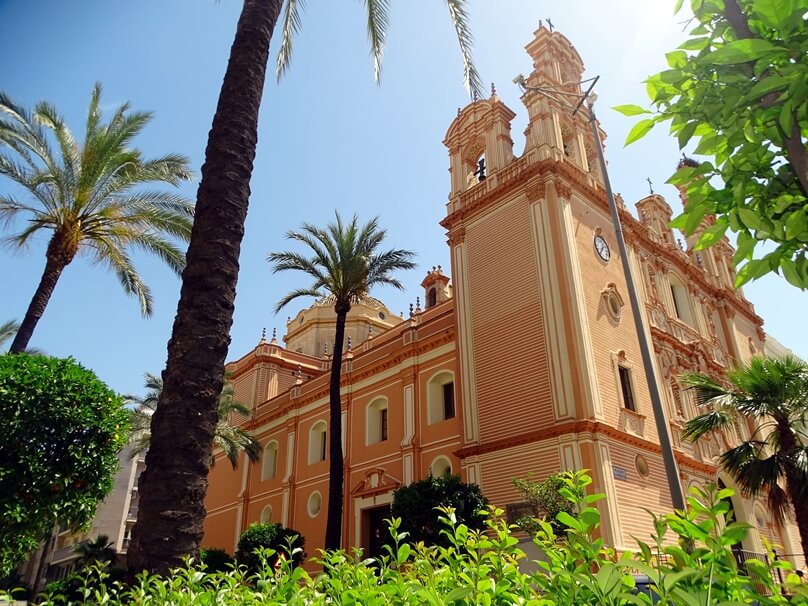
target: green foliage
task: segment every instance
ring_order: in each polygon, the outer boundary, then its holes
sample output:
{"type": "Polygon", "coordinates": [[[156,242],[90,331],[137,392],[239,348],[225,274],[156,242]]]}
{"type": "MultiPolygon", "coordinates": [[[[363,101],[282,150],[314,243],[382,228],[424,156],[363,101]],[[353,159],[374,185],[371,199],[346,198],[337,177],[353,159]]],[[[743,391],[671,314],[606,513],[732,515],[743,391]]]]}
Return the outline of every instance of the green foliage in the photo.
{"type": "Polygon", "coordinates": [[[126,443],[128,416],[121,397],[114,393],[93,374],[72,360],[22,354],[0,355],[0,433],[3,443],[0,453],[0,574],[7,574],[52,528],[56,520],[71,527],[79,527],[92,520],[98,502],[105,497],[111,487],[112,478],[118,467],[117,455],[126,443]]]}
{"type": "Polygon", "coordinates": [[[539,519],[549,522],[557,534],[563,532],[563,524],[557,520],[558,513],[565,512],[571,515],[575,514],[575,503],[564,496],[561,491],[566,485],[563,473],[552,474],[542,482],[533,481],[530,475],[527,479],[513,479],[513,484],[528,504],[532,514],[524,516],[515,522],[518,527],[529,534],[535,534],[540,528],[539,519]]]}
{"type": "MultiPolygon", "coordinates": [[[[808,157],[805,141],[808,130],[808,26],[803,16],[808,10],[807,0],[692,0],[695,26],[679,49],[667,55],[669,69],[650,77],[645,84],[655,113],[637,123],[628,135],[627,144],[644,136],[656,123],[668,122],[682,149],[695,142],[694,153],[708,158],[699,165],[684,162],[668,182],[687,189],[687,204],[683,214],[676,218],[672,225],[693,234],[708,214],[718,217],[714,231],[702,235],[696,247],[707,247],[719,239],[729,229],[738,234],[738,247],[734,262],[739,266],[736,287],[770,272],[780,272],[792,284],[803,289],[808,288],[808,157]],[[758,244],[767,240],[777,246],[760,258],[753,258],[758,244]]],[[[629,105],[614,108],[629,117],[647,112],[642,108],[629,105]]]]}
{"type": "Polygon", "coordinates": [[[237,547],[236,558],[238,565],[246,567],[247,571],[254,573],[258,571],[263,563],[274,568],[280,560],[291,560],[292,566],[298,566],[306,555],[303,551],[305,539],[299,532],[293,529],[284,527],[277,523],[253,523],[240,536],[237,547]]]}
{"type": "MultiPolygon", "coordinates": [[[[214,430],[214,447],[220,447],[235,471],[241,451],[245,453],[251,462],[257,462],[261,455],[261,444],[252,433],[230,422],[230,414],[234,412],[248,418],[252,412],[249,406],[236,400],[233,385],[226,382],[221,391],[217,412],[219,420],[214,430]]],[[[147,451],[151,441],[151,421],[158,404],[163,388],[163,381],[161,377],[150,373],[144,373],[146,394],[142,396],[124,395],[127,404],[135,404],[135,408],[131,409],[131,424],[130,442],[132,458],[147,451]]],[[[229,375],[225,372],[225,381],[229,375]]],[[[211,459],[212,465],[216,459],[211,459]]]]}
{"type": "Polygon", "coordinates": [[[210,573],[219,572],[225,572],[232,569],[235,562],[235,558],[222,549],[218,548],[202,548],[199,555],[201,563],[204,565],[206,571],[210,573]]]}
{"type": "Polygon", "coordinates": [[[85,540],[75,546],[73,550],[79,557],[77,564],[82,567],[88,566],[97,563],[114,565],[117,560],[117,554],[112,543],[107,535],[102,534],[97,536],[94,540],[85,540]]]}
{"type": "Polygon", "coordinates": [[[720,455],[720,464],[747,494],[765,496],[775,522],[782,525],[791,504],[797,514],[796,519],[801,535],[803,549],[808,549],[808,529],[804,512],[808,511],[808,388],[808,364],[789,356],[782,359],[758,356],[729,370],[726,377],[728,385],[723,385],[707,375],[691,374],[683,377],[682,382],[694,390],[702,413],[686,422],[683,437],[692,441],[713,433],[728,430],[734,433],[736,426],[749,424],[754,428],[749,439],[742,441],[720,455]]]}
{"type": "MultiPolygon", "coordinates": [[[[274,564],[267,560],[268,552],[260,554],[262,564],[254,574],[242,569],[208,575],[191,566],[175,570],[167,577],[143,575],[127,590],[114,583],[85,588],[83,601],[115,606],[124,604],[223,605],[261,604],[266,605],[434,605],[616,606],[652,604],[652,596],[636,591],[634,573],[639,571],[652,581],[650,590],[665,606],[694,606],[748,604],[805,606],[808,602],[808,585],[801,584],[786,561],[773,564],[785,574],[787,595],[782,595],[772,576],[772,568],[757,560],[747,560],[747,570],[753,577],[738,568],[731,551],[748,530],[742,525],[724,521],[728,507],[723,500],[731,491],[709,488],[690,491],[688,512],[654,517],[654,530],[649,543],[638,541],[638,553],[625,552],[620,558],[597,536],[600,518],[596,505],[603,495],[585,494],[592,481],[583,472],[564,474],[562,492],[580,512],[577,516],[558,514],[567,540],[559,543],[551,525],[543,521],[533,540],[546,557],[535,563],[531,572],[521,572],[518,563],[526,557],[498,510],[492,510],[486,531],[472,530],[450,513],[444,520],[448,544],[444,546],[418,544],[413,546],[401,529],[400,520],[393,520],[390,531],[393,542],[376,566],[369,566],[359,549],[351,554],[340,551],[326,553],[318,562],[328,572],[313,576],[286,559],[274,564]],[[671,542],[676,538],[689,550],[671,542]]],[[[47,606],[63,603],[49,598],[43,603],[47,606]]]]}
{"type": "Polygon", "coordinates": [[[450,507],[455,519],[473,530],[481,530],[485,528],[485,510],[489,504],[478,485],[464,483],[458,475],[446,475],[438,478],[430,474],[427,478],[401,487],[394,492],[391,513],[392,517],[401,519],[400,531],[407,534],[410,541],[415,542],[421,541],[431,545],[448,545],[449,539],[443,532],[443,526],[440,519],[450,507]]]}

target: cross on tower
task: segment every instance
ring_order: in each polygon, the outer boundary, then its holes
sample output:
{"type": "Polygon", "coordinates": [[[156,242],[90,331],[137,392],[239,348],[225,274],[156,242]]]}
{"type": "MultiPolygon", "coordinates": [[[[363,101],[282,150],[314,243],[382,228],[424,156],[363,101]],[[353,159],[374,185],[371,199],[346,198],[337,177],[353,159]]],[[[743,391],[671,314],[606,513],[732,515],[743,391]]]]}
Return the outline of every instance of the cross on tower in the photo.
{"type": "Polygon", "coordinates": [[[550,18],[546,18],[550,32],[552,32],[554,31],[554,27],[552,22],[550,18]]]}
{"type": "Polygon", "coordinates": [[[653,189],[653,185],[651,180],[650,177],[647,177],[646,181],[648,182],[649,186],[650,194],[652,195],[655,193],[653,189]]]}

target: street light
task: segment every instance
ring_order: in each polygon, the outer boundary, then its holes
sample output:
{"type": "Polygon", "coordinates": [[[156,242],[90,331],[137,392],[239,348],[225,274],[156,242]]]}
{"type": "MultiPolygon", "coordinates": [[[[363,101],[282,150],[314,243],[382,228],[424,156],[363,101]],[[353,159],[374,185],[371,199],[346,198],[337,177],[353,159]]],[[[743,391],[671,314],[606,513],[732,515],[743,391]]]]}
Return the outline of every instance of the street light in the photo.
{"type": "Polygon", "coordinates": [[[586,101],[587,115],[595,143],[600,168],[606,192],[619,252],[625,277],[646,379],[648,386],[667,479],[674,509],[685,510],[685,501],[679,477],[679,473],[670,439],[669,431],[652,359],[651,348],[642,320],[641,311],[617,207],[611,187],[601,141],[598,131],[594,105],[597,97],[592,91],[600,76],[574,83],[563,83],[560,87],[528,85],[524,76],[520,73],[513,80],[523,92],[537,93],[560,104],[571,111],[574,116],[586,101]],[[588,87],[584,93],[570,92],[562,88],[571,84],[578,86],[589,83],[588,87]],[[565,99],[570,97],[577,102],[573,105],[565,99]]]}

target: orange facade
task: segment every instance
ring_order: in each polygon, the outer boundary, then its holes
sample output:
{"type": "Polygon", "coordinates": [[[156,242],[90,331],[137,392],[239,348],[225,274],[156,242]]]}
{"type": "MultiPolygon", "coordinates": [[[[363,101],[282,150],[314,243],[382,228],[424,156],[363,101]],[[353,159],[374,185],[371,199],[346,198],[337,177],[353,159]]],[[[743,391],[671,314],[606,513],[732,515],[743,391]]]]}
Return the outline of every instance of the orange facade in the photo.
{"type": "MultiPolygon", "coordinates": [[[[344,546],[370,548],[378,515],[388,507],[396,487],[447,469],[479,484],[491,502],[503,508],[519,501],[511,479],[531,474],[538,479],[563,469],[591,469],[595,489],[609,497],[602,507],[605,539],[617,548],[629,548],[651,529],[646,509],[661,512],[671,508],[656,428],[620,259],[587,119],[546,98],[528,92],[523,98],[529,118],[522,155],[514,155],[510,124],[515,114],[494,95],[467,105],[452,123],[443,141],[449,150],[451,189],[444,221],[452,256],[452,286],[440,268],[432,268],[423,283],[426,306],[402,320],[369,297],[355,304],[347,329],[353,340],[344,360],[342,385],[345,467],[344,546]],[[473,174],[484,158],[487,178],[473,174]]],[[[239,533],[255,520],[278,521],[305,534],[309,554],[323,544],[328,490],[327,440],[329,356],[324,348],[334,316],[324,301],[300,312],[288,325],[284,348],[274,336],[228,366],[239,400],[253,404],[252,417],[240,420],[266,446],[261,462],[234,470],[222,463],[211,470],[204,544],[233,551],[239,533]]],[[[676,377],[691,370],[722,374],[732,362],[765,351],[762,321],[740,291],[733,290],[732,249],[727,240],[707,251],[695,252],[687,242],[680,245],[668,227],[672,211],[661,196],[653,194],[637,203],[638,220],[621,204],[620,212],[647,330],[656,353],[655,362],[683,487],[718,479],[716,456],[730,443],[749,434],[747,427],[694,446],[679,439],[683,422],[696,413],[690,395],[679,388],[676,377]]],[[[541,27],[527,48],[534,62],[529,85],[559,85],[580,80],[584,64],[565,36],[541,27]]],[[[763,503],[738,495],[733,499],[737,517],[760,528],[746,539],[744,548],[762,552],[761,535],[784,546],[786,553],[798,552],[795,533],[774,531],[763,503]]]]}

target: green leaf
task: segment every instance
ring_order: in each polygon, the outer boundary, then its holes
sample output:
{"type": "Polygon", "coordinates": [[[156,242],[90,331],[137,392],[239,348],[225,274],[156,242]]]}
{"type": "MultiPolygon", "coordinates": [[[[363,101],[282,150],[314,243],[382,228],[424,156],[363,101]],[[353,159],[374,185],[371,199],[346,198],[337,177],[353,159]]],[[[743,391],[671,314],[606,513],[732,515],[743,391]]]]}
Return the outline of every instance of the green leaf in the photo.
{"type": "Polygon", "coordinates": [[[624,145],[627,146],[636,141],[642,138],[652,129],[656,122],[656,119],[649,118],[640,121],[632,127],[627,137],[624,145]]]}
{"type": "Polygon", "coordinates": [[[641,107],[637,105],[629,104],[625,104],[612,107],[612,109],[626,116],[631,116],[643,114],[647,114],[651,113],[650,111],[641,107]]]}
{"type": "Polygon", "coordinates": [[[683,0],[677,0],[675,5],[673,15],[677,14],[681,9],[683,4],[683,0]]]}
{"type": "Polygon", "coordinates": [[[762,229],[764,226],[759,213],[748,208],[738,208],[737,212],[743,224],[749,229],[762,229]]]}
{"type": "Polygon", "coordinates": [[[755,101],[772,92],[787,88],[789,84],[789,80],[779,75],[773,75],[762,79],[754,85],[744,99],[745,102],[755,101]]]}
{"type": "Polygon", "coordinates": [[[754,38],[752,39],[743,39],[730,42],[705,56],[704,61],[709,64],[724,65],[743,63],[756,60],[762,57],[783,50],[766,40],[754,38]]]}
{"type": "Polygon", "coordinates": [[[715,244],[721,240],[728,228],[728,224],[725,222],[723,223],[717,223],[711,226],[702,233],[695,247],[696,250],[702,250],[715,244]]]}
{"type": "Polygon", "coordinates": [[[781,259],[780,265],[783,275],[788,282],[804,290],[804,289],[808,288],[808,282],[798,269],[795,260],[785,257],[781,259]]]}
{"type": "Polygon", "coordinates": [[[789,102],[785,102],[782,107],[779,116],[780,125],[786,136],[790,136],[793,125],[793,113],[792,115],[793,105],[789,102]]]}
{"type": "Polygon", "coordinates": [[[666,58],[669,66],[672,68],[681,68],[687,65],[687,54],[682,50],[676,50],[678,51],[673,51],[666,54],[666,58]]]}
{"type": "Polygon", "coordinates": [[[808,231],[808,218],[804,209],[800,209],[790,214],[785,224],[785,233],[787,240],[796,239],[805,240],[806,231],[808,231]]]}
{"type": "Polygon", "coordinates": [[[738,288],[749,281],[754,280],[771,271],[771,269],[768,260],[756,259],[748,262],[738,270],[734,287],[738,288]]]}
{"type": "Polygon", "coordinates": [[[697,38],[692,38],[686,41],[677,48],[684,50],[700,51],[707,46],[711,39],[710,37],[695,37],[697,38]]]}
{"type": "Polygon", "coordinates": [[[748,231],[740,231],[737,238],[736,251],[733,257],[733,262],[737,265],[740,261],[745,260],[750,258],[756,244],[756,241],[748,231]]]}
{"type": "Polygon", "coordinates": [[[756,0],[751,6],[751,8],[763,22],[766,26],[778,30],[785,27],[794,10],[794,6],[792,0],[756,0]]]}
{"type": "Polygon", "coordinates": [[[692,121],[685,124],[685,125],[678,134],[677,137],[680,150],[685,147],[692,137],[699,123],[692,121]]]}

